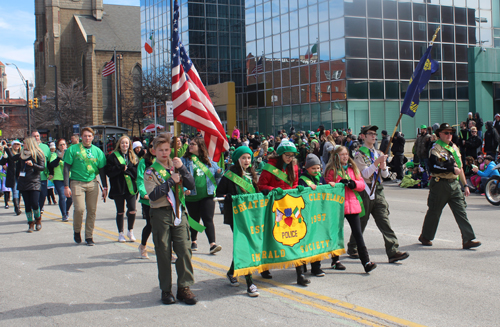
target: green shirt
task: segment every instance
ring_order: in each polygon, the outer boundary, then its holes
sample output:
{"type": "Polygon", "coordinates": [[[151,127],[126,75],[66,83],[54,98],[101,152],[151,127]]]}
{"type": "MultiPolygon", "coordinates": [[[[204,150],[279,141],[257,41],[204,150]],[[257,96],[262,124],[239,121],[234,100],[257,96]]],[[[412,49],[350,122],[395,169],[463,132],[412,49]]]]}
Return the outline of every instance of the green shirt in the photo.
{"type": "Polygon", "coordinates": [[[196,195],[188,196],[185,197],[186,202],[195,202],[205,198],[209,197],[207,190],[207,183],[205,174],[197,165],[193,163],[193,176],[195,180],[195,183],[196,195]]]}
{"type": "MultiPolygon", "coordinates": [[[[64,166],[64,161],[62,160],[60,160],[58,166],[54,167],[54,172],[53,179],[51,180],[62,181],[64,180],[63,172],[64,166]]],[[[51,162],[57,159],[57,153],[53,152],[49,161],[50,162],[51,162]]]]}
{"type": "Polygon", "coordinates": [[[85,148],[80,143],[67,149],[63,157],[64,163],[71,165],[71,179],[84,182],[89,182],[96,178],[97,174],[99,173],[99,169],[103,168],[106,164],[106,159],[104,154],[101,149],[93,145],[89,148],[85,148]],[[85,150],[82,154],[82,147],[85,150]]]}
{"type": "Polygon", "coordinates": [[[39,146],[43,152],[45,157],[45,170],[40,174],[41,178],[42,182],[43,181],[47,180],[48,172],[47,163],[48,163],[52,153],[50,150],[49,146],[43,143],[40,143],[39,146]]]}
{"type": "MultiPolygon", "coordinates": [[[[188,144],[186,143],[184,143],[178,150],[178,152],[177,157],[180,158],[184,155],[188,148],[188,144]]],[[[170,156],[173,160],[174,156],[175,158],[174,154],[174,150],[172,147],[170,156]]]]}

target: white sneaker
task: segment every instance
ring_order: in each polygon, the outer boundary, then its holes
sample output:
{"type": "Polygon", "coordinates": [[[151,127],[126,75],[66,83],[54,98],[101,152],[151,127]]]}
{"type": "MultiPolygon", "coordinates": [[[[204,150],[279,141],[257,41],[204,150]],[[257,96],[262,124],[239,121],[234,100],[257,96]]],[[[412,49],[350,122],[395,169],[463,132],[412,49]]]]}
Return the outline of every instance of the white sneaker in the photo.
{"type": "Polygon", "coordinates": [[[139,246],[139,250],[141,259],[149,259],[149,256],[148,255],[146,246],[143,246],[141,243],[139,246]]]}
{"type": "Polygon", "coordinates": [[[135,242],[136,240],[136,239],[133,233],[133,230],[129,230],[127,234],[128,239],[129,237],[130,242],[135,242]]]}
{"type": "Polygon", "coordinates": [[[257,288],[255,284],[251,284],[247,289],[247,294],[251,297],[258,297],[260,295],[257,288]]]}
{"type": "Polygon", "coordinates": [[[126,240],[123,232],[120,232],[118,238],[118,242],[122,242],[120,243],[126,242],[126,240]]]}

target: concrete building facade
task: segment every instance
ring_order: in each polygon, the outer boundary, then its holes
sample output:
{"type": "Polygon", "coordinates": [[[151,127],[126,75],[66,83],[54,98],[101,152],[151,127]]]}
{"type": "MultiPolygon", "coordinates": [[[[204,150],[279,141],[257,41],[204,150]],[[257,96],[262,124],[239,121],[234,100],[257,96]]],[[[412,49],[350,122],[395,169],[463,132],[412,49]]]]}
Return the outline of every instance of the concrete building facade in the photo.
{"type": "MultiPolygon", "coordinates": [[[[126,98],[132,96],[132,92],[126,89],[126,85],[131,85],[126,81],[142,75],[141,60],[141,48],[139,7],[130,6],[104,5],[102,0],[43,0],[35,2],[36,30],[36,39],[34,43],[35,59],[35,97],[49,95],[55,88],[55,70],[52,66],[57,66],[57,83],[69,84],[72,80],[78,80],[85,88],[89,105],[87,109],[82,115],[82,123],[89,125],[100,125],[104,124],[115,125],[115,91],[114,84],[117,73],[106,77],[102,77],[102,71],[107,62],[111,60],[115,49],[118,58],[115,62],[120,68],[122,103],[122,114],[127,109],[123,107],[123,103],[127,103],[126,98]]],[[[126,119],[122,119],[122,124],[127,126],[126,119]]]]}

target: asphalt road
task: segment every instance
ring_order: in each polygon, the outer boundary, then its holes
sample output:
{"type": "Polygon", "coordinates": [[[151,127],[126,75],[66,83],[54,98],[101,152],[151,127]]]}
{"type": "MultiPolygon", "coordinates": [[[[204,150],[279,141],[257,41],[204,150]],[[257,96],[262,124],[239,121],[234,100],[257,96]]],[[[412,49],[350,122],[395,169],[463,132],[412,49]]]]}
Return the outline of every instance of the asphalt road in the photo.
{"type": "MultiPolygon", "coordinates": [[[[498,273],[500,250],[498,208],[490,205],[483,197],[472,195],[468,198],[468,214],[477,236],[484,244],[476,250],[462,250],[460,233],[449,208],[444,210],[433,247],[422,247],[417,241],[426,210],[427,190],[399,188],[390,183],[386,187],[386,196],[390,204],[392,226],[398,236],[401,250],[410,252],[410,258],[398,264],[388,264],[384,249],[382,236],[371,219],[364,234],[371,258],[379,267],[367,275],[358,261],[342,256],[341,261],[347,266],[347,271],[335,271],[329,268],[330,260],[322,261],[326,276],[321,278],[310,276],[312,283],[307,287],[297,286],[294,269],[275,270],[271,281],[255,277],[261,296],[253,299],[247,296],[243,278],[240,287],[230,287],[225,275],[232,258],[232,234],[229,227],[222,224],[222,215],[216,215],[217,241],[224,249],[216,255],[208,255],[208,242],[203,234],[199,236],[199,251],[193,255],[196,283],[192,288],[200,301],[195,307],[181,304],[166,306],[161,304],[155,257],[151,237],[149,241],[150,260],[138,259],[138,243],[117,243],[114,202],[99,203],[95,235],[96,246],[76,245],[73,241],[72,223],[61,222],[58,206],[45,206],[43,230],[28,235],[25,215],[15,216],[12,209],[0,209],[0,326],[117,326],[127,324],[139,326],[253,326],[257,325],[318,326],[498,326],[500,322],[499,300],[500,278],[498,273]]],[[[138,240],[145,222],[139,214],[134,230],[138,240]]],[[[346,235],[351,234],[346,223],[346,235]]]]}

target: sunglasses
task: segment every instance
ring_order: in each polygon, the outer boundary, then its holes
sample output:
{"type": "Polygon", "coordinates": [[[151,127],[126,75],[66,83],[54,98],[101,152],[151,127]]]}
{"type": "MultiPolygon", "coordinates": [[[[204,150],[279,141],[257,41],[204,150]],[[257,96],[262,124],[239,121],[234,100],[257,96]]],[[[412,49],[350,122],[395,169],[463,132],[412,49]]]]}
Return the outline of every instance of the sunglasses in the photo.
{"type": "Polygon", "coordinates": [[[444,132],[440,132],[443,133],[445,135],[453,135],[453,132],[450,132],[446,131],[444,132]]]}

